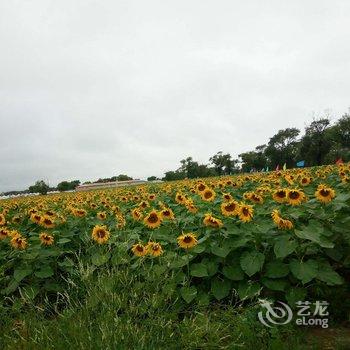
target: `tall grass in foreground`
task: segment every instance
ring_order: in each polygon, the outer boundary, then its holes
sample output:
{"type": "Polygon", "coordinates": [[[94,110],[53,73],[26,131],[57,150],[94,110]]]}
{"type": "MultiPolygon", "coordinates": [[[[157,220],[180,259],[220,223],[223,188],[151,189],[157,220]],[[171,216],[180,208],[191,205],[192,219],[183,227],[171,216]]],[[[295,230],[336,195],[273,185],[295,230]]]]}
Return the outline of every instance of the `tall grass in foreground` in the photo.
{"type": "Polygon", "coordinates": [[[297,331],[290,326],[269,329],[260,324],[257,320],[258,307],[253,305],[244,307],[231,304],[222,305],[218,304],[207,307],[188,307],[169,290],[164,292],[164,283],[169,282],[169,276],[156,276],[151,269],[142,282],[136,278],[128,268],[122,268],[96,273],[91,267],[79,265],[76,280],[69,280],[69,289],[58,295],[56,299],[48,299],[33,303],[25,295],[20,299],[7,300],[1,307],[0,349],[179,349],[302,349],[306,348],[301,331],[297,331]]]}

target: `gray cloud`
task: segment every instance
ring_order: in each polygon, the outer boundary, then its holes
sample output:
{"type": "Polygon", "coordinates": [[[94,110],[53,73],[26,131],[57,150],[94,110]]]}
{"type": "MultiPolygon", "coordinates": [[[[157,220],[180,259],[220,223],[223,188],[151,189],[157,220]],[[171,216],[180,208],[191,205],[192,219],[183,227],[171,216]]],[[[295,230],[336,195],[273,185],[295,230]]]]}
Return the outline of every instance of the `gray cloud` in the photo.
{"type": "Polygon", "coordinates": [[[217,151],[222,150],[237,155],[267,141],[278,129],[293,126],[303,129],[312,116],[330,108],[335,118],[348,110],[350,85],[350,32],[348,28],[349,1],[248,1],[146,1],[21,1],[0,2],[0,191],[25,188],[41,177],[53,184],[65,179],[91,179],[123,173],[142,178],[152,175],[161,176],[164,171],[177,167],[179,160],[189,155],[204,163],[217,151]]]}

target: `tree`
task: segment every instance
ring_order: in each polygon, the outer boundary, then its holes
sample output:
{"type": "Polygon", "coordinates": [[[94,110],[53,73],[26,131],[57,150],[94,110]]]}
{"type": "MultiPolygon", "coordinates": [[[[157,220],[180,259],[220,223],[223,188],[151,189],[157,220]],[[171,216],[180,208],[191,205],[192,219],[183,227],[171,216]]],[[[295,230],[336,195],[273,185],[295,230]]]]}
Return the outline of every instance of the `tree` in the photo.
{"type": "Polygon", "coordinates": [[[34,185],[30,186],[28,190],[29,190],[30,193],[39,193],[43,195],[46,195],[49,189],[49,185],[48,185],[42,180],[38,180],[34,185]]]}
{"type": "Polygon", "coordinates": [[[153,181],[160,180],[155,176],[151,176],[147,178],[147,181],[153,181]]]}
{"type": "Polygon", "coordinates": [[[299,153],[299,158],[305,160],[307,165],[310,166],[320,165],[324,164],[326,155],[328,154],[332,146],[331,133],[329,129],[330,121],[328,118],[323,118],[319,119],[314,119],[309,126],[307,126],[305,130],[305,134],[302,138],[300,142],[299,153]]]}
{"type": "Polygon", "coordinates": [[[67,182],[69,181],[64,181],[60,182],[57,186],[57,190],[61,192],[65,191],[74,190],[80,183],[80,181],[78,180],[73,180],[75,181],[67,182]]]}
{"type": "Polygon", "coordinates": [[[255,151],[246,152],[239,155],[239,156],[242,160],[242,171],[245,172],[249,172],[251,169],[260,170],[266,167],[268,162],[268,161],[265,155],[266,145],[261,145],[256,147],[255,151]]]}
{"type": "Polygon", "coordinates": [[[132,180],[132,177],[130,177],[124,174],[121,174],[117,176],[117,181],[123,181],[132,180]]]}
{"type": "Polygon", "coordinates": [[[210,157],[209,161],[210,161],[214,168],[218,176],[219,175],[228,175],[233,173],[236,169],[236,163],[239,161],[232,158],[230,154],[225,154],[224,155],[222,151],[218,151],[214,156],[210,157]]]}
{"type": "Polygon", "coordinates": [[[285,162],[288,167],[292,167],[295,165],[296,157],[298,149],[298,143],[297,138],[300,132],[300,130],[296,128],[285,128],[287,129],[280,130],[270,139],[268,144],[264,152],[269,161],[269,164],[272,168],[278,164],[283,165],[285,162]]]}
{"type": "Polygon", "coordinates": [[[325,156],[323,161],[325,164],[330,163],[334,163],[337,159],[341,158],[345,161],[350,161],[350,114],[345,114],[336,124],[332,126],[327,129],[327,138],[331,144],[330,149],[326,156],[325,156]]]}
{"type": "Polygon", "coordinates": [[[162,180],[167,181],[171,181],[184,179],[186,176],[186,174],[177,170],[175,171],[171,171],[165,172],[165,175],[162,180]]]}
{"type": "Polygon", "coordinates": [[[215,176],[215,171],[204,164],[199,164],[198,162],[194,161],[192,157],[187,157],[187,158],[180,161],[181,165],[179,169],[178,168],[178,173],[185,174],[185,177],[190,178],[206,177],[211,176],[215,176]]]}

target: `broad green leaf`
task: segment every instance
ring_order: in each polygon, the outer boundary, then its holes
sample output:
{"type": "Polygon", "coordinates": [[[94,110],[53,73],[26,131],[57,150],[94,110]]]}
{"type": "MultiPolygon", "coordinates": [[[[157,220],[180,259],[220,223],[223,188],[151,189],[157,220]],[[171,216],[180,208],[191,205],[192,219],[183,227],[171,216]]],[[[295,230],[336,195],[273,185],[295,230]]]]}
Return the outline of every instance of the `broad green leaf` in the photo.
{"type": "Polygon", "coordinates": [[[52,268],[48,265],[44,265],[46,266],[42,266],[41,269],[35,272],[35,276],[41,278],[47,278],[53,276],[54,272],[52,268]]]}
{"type": "Polygon", "coordinates": [[[2,293],[0,294],[7,295],[8,295],[12,293],[18,288],[19,284],[19,282],[18,282],[14,279],[12,279],[8,286],[0,292],[2,293]]]}
{"type": "Polygon", "coordinates": [[[303,285],[309,282],[313,279],[318,275],[318,263],[314,260],[311,259],[307,261],[299,261],[295,259],[294,259],[290,262],[289,266],[291,271],[295,277],[302,281],[303,285]]]}
{"type": "Polygon", "coordinates": [[[92,257],[92,263],[97,266],[101,266],[108,262],[108,261],[110,257],[110,253],[105,253],[105,254],[96,252],[92,257]]]}
{"type": "Polygon", "coordinates": [[[198,245],[192,248],[191,251],[192,253],[199,254],[205,251],[206,247],[202,244],[203,245],[198,245]]]}
{"type": "Polygon", "coordinates": [[[289,268],[288,264],[286,264],[280,261],[272,261],[266,264],[266,271],[265,276],[271,278],[279,278],[287,276],[289,272],[289,268]]]}
{"type": "Polygon", "coordinates": [[[58,240],[57,243],[58,244],[63,244],[71,242],[71,239],[67,238],[62,238],[58,240]]]}
{"type": "Polygon", "coordinates": [[[180,293],[183,299],[188,303],[189,303],[195,299],[197,294],[197,290],[195,286],[190,286],[192,287],[183,287],[180,289],[180,293]]]}
{"type": "Polygon", "coordinates": [[[30,267],[22,267],[15,269],[14,274],[14,279],[18,282],[22,281],[25,277],[32,273],[32,268],[30,267]]]}
{"type": "Polygon", "coordinates": [[[343,284],[343,280],[341,276],[335,271],[333,269],[329,263],[325,261],[320,261],[318,264],[318,270],[317,279],[321,280],[329,285],[339,285],[343,284]]]}
{"type": "Polygon", "coordinates": [[[242,300],[249,298],[253,298],[255,296],[259,294],[261,288],[259,284],[254,282],[255,283],[244,281],[240,281],[242,282],[239,282],[238,290],[237,291],[240,298],[242,300]]]}
{"type": "Polygon", "coordinates": [[[290,240],[288,237],[285,236],[278,238],[274,246],[274,251],[277,258],[283,258],[293,253],[297,246],[297,242],[293,240],[290,240]]]}
{"type": "Polygon", "coordinates": [[[198,264],[194,264],[192,265],[190,270],[190,274],[195,277],[204,277],[208,276],[207,267],[205,264],[199,263],[198,264]]]}
{"type": "Polygon", "coordinates": [[[229,266],[224,266],[223,271],[224,276],[231,280],[236,281],[243,280],[244,278],[244,273],[239,265],[233,265],[229,266]]]}
{"type": "Polygon", "coordinates": [[[252,251],[254,252],[244,252],[241,257],[240,259],[240,263],[242,270],[249,276],[253,276],[256,272],[260,271],[263,265],[265,258],[264,254],[263,254],[259,252],[252,251]]]}
{"type": "Polygon", "coordinates": [[[284,291],[286,287],[288,284],[286,280],[282,279],[272,279],[264,278],[263,277],[262,282],[268,289],[273,290],[280,291],[284,291]]]}
{"type": "MultiPolygon", "coordinates": [[[[219,266],[217,262],[213,261],[206,261],[205,264],[207,268],[208,274],[209,276],[213,276],[217,273],[219,266]]],[[[204,263],[203,261],[202,263],[204,263]]]]}
{"type": "Polygon", "coordinates": [[[208,306],[210,302],[210,298],[209,294],[202,291],[200,292],[199,292],[197,297],[196,299],[199,305],[202,306],[208,306]]]}
{"type": "Polygon", "coordinates": [[[188,264],[190,259],[188,255],[184,255],[186,256],[178,256],[171,264],[171,268],[176,268],[176,269],[184,266],[188,264]]]}
{"type": "MultiPolygon", "coordinates": [[[[333,248],[335,244],[331,242],[325,238],[321,236],[320,230],[316,230],[315,231],[314,226],[308,226],[306,227],[305,227],[301,230],[295,230],[295,232],[296,236],[302,239],[304,239],[309,240],[318,244],[322,247],[327,248],[333,248]]],[[[322,228],[322,232],[324,231],[322,228]]]]}
{"type": "Polygon", "coordinates": [[[225,258],[230,252],[231,248],[227,246],[220,247],[218,246],[212,246],[211,248],[211,252],[215,255],[225,258]]]}
{"type": "Polygon", "coordinates": [[[213,279],[211,283],[211,290],[214,296],[217,300],[220,300],[228,296],[231,289],[231,282],[228,280],[227,279],[221,280],[217,277],[213,279]]]}

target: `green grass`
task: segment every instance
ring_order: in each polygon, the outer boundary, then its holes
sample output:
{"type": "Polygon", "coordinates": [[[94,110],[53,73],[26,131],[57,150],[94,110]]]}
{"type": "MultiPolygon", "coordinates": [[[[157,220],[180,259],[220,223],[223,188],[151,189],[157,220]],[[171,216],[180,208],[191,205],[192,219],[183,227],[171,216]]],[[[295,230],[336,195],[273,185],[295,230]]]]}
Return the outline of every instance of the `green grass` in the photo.
{"type": "Polygon", "coordinates": [[[34,302],[24,297],[4,301],[1,307],[0,336],[0,349],[180,349],[302,349],[306,348],[303,332],[291,326],[268,329],[257,321],[257,306],[252,305],[240,306],[229,302],[221,305],[215,304],[208,307],[188,306],[174,294],[162,288],[168,277],[149,274],[142,281],[136,278],[130,269],[122,268],[97,273],[90,268],[80,267],[76,281],[69,281],[70,286],[64,293],[34,302]]]}

